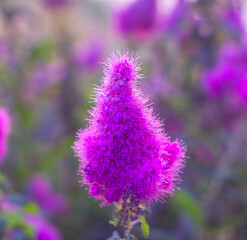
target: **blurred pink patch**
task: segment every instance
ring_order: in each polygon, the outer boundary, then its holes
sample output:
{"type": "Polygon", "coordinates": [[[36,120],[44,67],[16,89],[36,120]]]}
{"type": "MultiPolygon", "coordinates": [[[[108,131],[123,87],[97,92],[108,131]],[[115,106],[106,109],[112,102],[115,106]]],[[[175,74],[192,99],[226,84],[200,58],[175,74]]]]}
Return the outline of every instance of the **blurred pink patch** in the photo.
{"type": "Polygon", "coordinates": [[[93,41],[85,45],[83,44],[81,44],[75,47],[74,54],[74,61],[78,68],[81,69],[85,70],[87,69],[91,70],[97,68],[99,65],[100,60],[103,58],[104,52],[104,47],[102,42],[98,41],[93,41]]]}
{"type": "Polygon", "coordinates": [[[247,76],[245,76],[245,78],[241,81],[239,82],[237,88],[241,97],[243,98],[243,100],[247,102],[247,76]]]}
{"type": "Polygon", "coordinates": [[[30,179],[29,184],[29,193],[34,200],[35,201],[39,204],[42,209],[47,212],[54,215],[59,215],[66,214],[68,210],[68,202],[66,198],[60,194],[56,192],[55,192],[50,183],[46,178],[40,175],[35,175],[30,179]]]}
{"type": "Polygon", "coordinates": [[[157,9],[157,5],[156,0],[137,0],[126,8],[116,13],[115,19],[117,26],[116,26],[118,31],[123,34],[132,38],[139,39],[137,40],[142,40],[151,35],[156,26],[157,9]]]}
{"type": "Polygon", "coordinates": [[[5,40],[4,39],[0,39],[0,63],[4,63],[5,64],[9,62],[10,62],[11,58],[11,52],[9,46],[5,40]]]}
{"type": "Polygon", "coordinates": [[[3,162],[3,160],[6,154],[8,147],[8,138],[11,131],[11,121],[10,117],[8,113],[5,109],[1,108],[0,109],[0,166],[3,162]]]}
{"type": "Polygon", "coordinates": [[[214,155],[212,149],[211,149],[207,146],[204,144],[198,144],[195,149],[196,149],[195,154],[195,159],[202,163],[206,165],[212,163],[214,160],[214,155]]]}
{"type": "Polygon", "coordinates": [[[176,96],[179,92],[179,90],[177,86],[171,81],[160,75],[154,75],[151,79],[151,80],[150,84],[154,91],[161,96],[165,97],[172,97],[176,96]]]}
{"type": "Polygon", "coordinates": [[[42,0],[43,4],[48,7],[52,9],[57,9],[59,8],[68,6],[72,1],[73,0],[42,0]]]}
{"type": "Polygon", "coordinates": [[[203,77],[203,83],[205,90],[209,97],[216,99],[221,99],[228,102],[233,103],[241,107],[242,107],[246,104],[245,99],[246,98],[247,72],[246,70],[247,62],[246,46],[237,46],[229,43],[224,45],[224,46],[220,52],[218,62],[215,66],[207,71],[203,77]]]}
{"type": "Polygon", "coordinates": [[[6,199],[6,195],[2,196],[1,195],[0,203],[0,207],[1,211],[15,212],[20,211],[21,208],[20,205],[17,204],[6,199]]]}
{"type": "Polygon", "coordinates": [[[62,240],[62,237],[58,230],[46,220],[43,218],[39,216],[35,215],[27,215],[25,218],[26,222],[35,229],[35,240],[62,240]]]}
{"type": "Polygon", "coordinates": [[[32,99],[41,92],[50,86],[60,82],[64,80],[67,75],[67,70],[66,66],[64,62],[60,60],[56,60],[49,63],[39,63],[34,66],[26,80],[23,85],[23,97],[27,99],[32,99]]]}
{"type": "Polygon", "coordinates": [[[240,116],[244,116],[247,112],[247,62],[246,45],[238,46],[236,44],[225,44],[221,51],[220,51],[217,64],[212,68],[205,72],[202,78],[203,87],[206,94],[207,100],[216,106],[218,106],[216,115],[219,115],[220,121],[230,123],[234,123],[240,116]]]}

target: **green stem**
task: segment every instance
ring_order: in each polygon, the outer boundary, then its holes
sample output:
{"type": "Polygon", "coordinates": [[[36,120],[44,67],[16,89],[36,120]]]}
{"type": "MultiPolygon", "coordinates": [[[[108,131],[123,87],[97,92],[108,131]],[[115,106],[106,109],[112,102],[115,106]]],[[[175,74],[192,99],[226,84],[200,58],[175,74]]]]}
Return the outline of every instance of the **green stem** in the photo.
{"type": "Polygon", "coordinates": [[[131,231],[133,227],[137,224],[141,223],[141,219],[137,219],[133,221],[128,224],[127,228],[124,233],[125,239],[126,240],[131,240],[131,231]]]}

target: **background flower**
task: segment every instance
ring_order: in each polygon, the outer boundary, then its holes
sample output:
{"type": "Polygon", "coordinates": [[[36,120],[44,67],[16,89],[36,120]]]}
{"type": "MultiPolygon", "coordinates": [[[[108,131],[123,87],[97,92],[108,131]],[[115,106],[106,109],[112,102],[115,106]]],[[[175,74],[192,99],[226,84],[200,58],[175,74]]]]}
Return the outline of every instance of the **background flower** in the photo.
{"type": "Polygon", "coordinates": [[[42,208],[48,213],[60,216],[62,215],[66,215],[66,213],[68,210],[68,203],[65,197],[58,193],[54,191],[51,185],[48,180],[44,177],[39,175],[35,175],[30,179],[29,184],[29,193],[31,198],[38,203],[38,205],[42,208]]]}
{"type": "Polygon", "coordinates": [[[154,30],[156,22],[157,9],[157,5],[156,0],[136,0],[135,2],[131,4],[125,9],[122,10],[117,13],[116,16],[117,27],[120,32],[128,36],[144,38],[142,37],[148,34],[148,35],[154,30]]]}
{"type": "Polygon", "coordinates": [[[0,108],[0,163],[1,165],[6,154],[8,147],[8,139],[11,129],[10,117],[8,113],[5,108],[0,108]]]}

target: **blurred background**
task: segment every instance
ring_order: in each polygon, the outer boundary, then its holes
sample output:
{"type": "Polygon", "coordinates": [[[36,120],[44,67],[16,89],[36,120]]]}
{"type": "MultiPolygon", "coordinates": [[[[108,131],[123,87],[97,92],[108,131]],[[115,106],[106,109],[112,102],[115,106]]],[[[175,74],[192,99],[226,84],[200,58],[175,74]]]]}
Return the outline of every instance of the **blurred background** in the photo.
{"type": "MultiPolygon", "coordinates": [[[[79,179],[77,175],[78,163],[71,150],[77,129],[86,127],[85,119],[89,116],[87,111],[93,104],[88,102],[94,85],[98,84],[103,74],[103,62],[112,51],[129,49],[140,54],[144,78],[139,84],[142,90],[150,99],[153,104],[154,112],[164,119],[166,131],[174,139],[182,139],[188,146],[188,160],[182,176],[183,182],[179,191],[165,203],[152,206],[151,214],[147,221],[150,225],[150,240],[188,240],[192,239],[223,240],[243,240],[247,239],[247,96],[247,44],[246,37],[247,15],[247,2],[242,0],[62,0],[0,0],[0,110],[6,113],[5,121],[0,119],[0,141],[5,146],[0,152],[0,240],[24,240],[28,239],[47,240],[104,240],[110,237],[114,229],[109,223],[112,212],[112,206],[101,208],[94,200],[89,198],[86,190],[80,187],[79,179]]],[[[133,232],[139,239],[143,239],[138,226],[133,232]]]]}

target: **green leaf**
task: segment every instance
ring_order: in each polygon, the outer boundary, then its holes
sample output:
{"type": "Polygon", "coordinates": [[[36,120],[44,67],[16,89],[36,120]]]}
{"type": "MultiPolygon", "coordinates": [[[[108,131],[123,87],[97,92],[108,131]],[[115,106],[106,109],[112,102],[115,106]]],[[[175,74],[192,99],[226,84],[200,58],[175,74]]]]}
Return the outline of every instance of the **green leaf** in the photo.
{"type": "Polygon", "coordinates": [[[35,231],[36,230],[32,227],[24,223],[25,224],[21,224],[20,226],[23,230],[29,239],[33,239],[35,231]]]}
{"type": "Polygon", "coordinates": [[[49,171],[53,171],[53,170],[57,163],[59,161],[65,156],[72,153],[72,149],[71,146],[73,145],[74,137],[69,137],[62,140],[48,152],[46,153],[42,156],[43,160],[40,167],[42,170],[43,171],[47,172],[49,171]]]}
{"type": "Polygon", "coordinates": [[[2,216],[5,220],[8,226],[12,228],[16,227],[20,227],[25,233],[29,239],[33,239],[34,234],[34,230],[31,226],[27,225],[27,223],[23,220],[21,215],[14,213],[8,212],[4,212],[3,211],[2,216]]]}
{"type": "Polygon", "coordinates": [[[113,220],[110,220],[109,223],[116,227],[117,227],[117,223],[118,219],[117,217],[114,217],[113,220]]]}
{"type": "Polygon", "coordinates": [[[22,126],[24,126],[26,128],[30,128],[34,126],[35,122],[35,118],[33,113],[30,109],[26,107],[19,101],[17,102],[16,103],[16,108],[20,117],[22,126]]]}
{"type": "Polygon", "coordinates": [[[1,213],[3,217],[6,221],[8,225],[8,226],[13,227],[21,225],[22,221],[21,216],[17,214],[9,212],[5,212],[1,213]]]}
{"type": "Polygon", "coordinates": [[[29,213],[35,214],[39,214],[40,210],[39,212],[39,207],[37,206],[38,205],[32,202],[28,203],[25,205],[25,210],[29,213]]]}
{"type": "Polygon", "coordinates": [[[189,215],[194,222],[195,224],[200,225],[203,223],[203,213],[202,208],[200,204],[197,199],[195,199],[192,195],[185,191],[178,191],[180,192],[176,192],[176,193],[173,199],[174,199],[176,204],[185,212],[189,215]]]}
{"type": "Polygon", "coordinates": [[[0,172],[0,183],[4,181],[5,178],[3,174],[0,172]]]}
{"type": "Polygon", "coordinates": [[[30,56],[30,60],[31,62],[37,60],[37,59],[48,60],[54,57],[55,55],[55,46],[53,41],[49,39],[47,39],[34,47],[31,52],[30,56]]]}
{"type": "Polygon", "coordinates": [[[148,225],[144,216],[140,216],[141,222],[141,227],[142,233],[145,239],[146,238],[149,236],[149,225],[148,225]]]}
{"type": "Polygon", "coordinates": [[[246,178],[247,176],[247,166],[243,166],[240,171],[242,176],[242,177],[246,178]]]}

